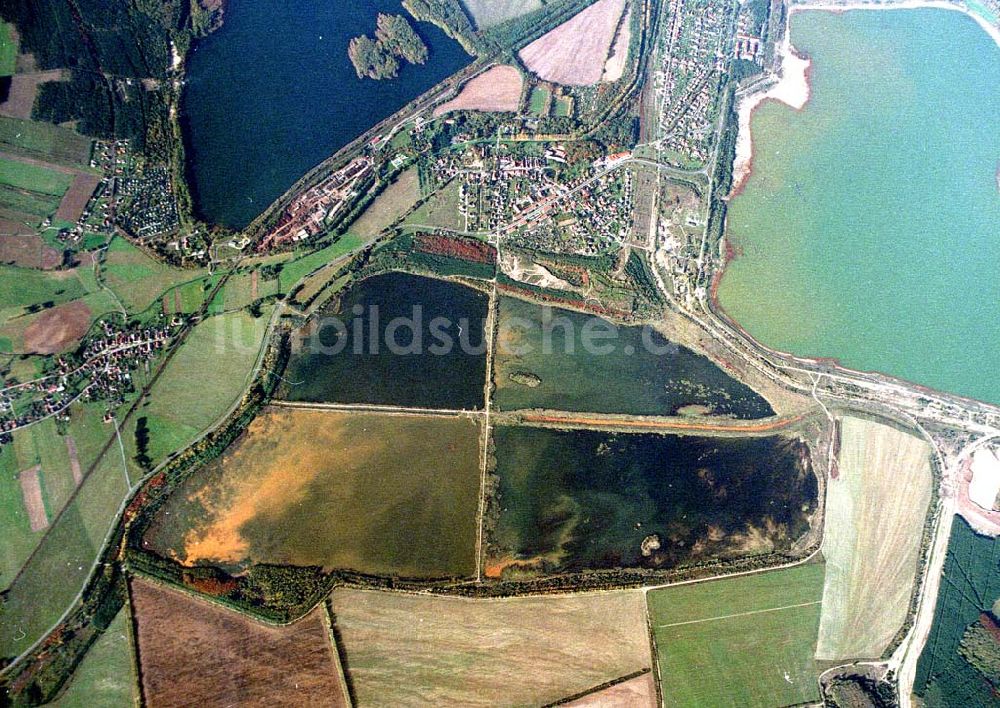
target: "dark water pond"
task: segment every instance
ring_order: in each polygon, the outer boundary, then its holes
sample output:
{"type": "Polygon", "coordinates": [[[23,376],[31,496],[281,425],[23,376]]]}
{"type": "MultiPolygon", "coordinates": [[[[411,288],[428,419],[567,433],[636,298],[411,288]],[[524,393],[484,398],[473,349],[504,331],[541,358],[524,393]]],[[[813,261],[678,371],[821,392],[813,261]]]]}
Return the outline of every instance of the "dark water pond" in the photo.
{"type": "Polygon", "coordinates": [[[486,366],[484,331],[488,302],[486,295],[471,288],[440,280],[400,273],[392,273],[365,279],[345,292],[339,302],[333,302],[293,337],[293,353],[284,377],[294,384],[283,384],[283,396],[290,400],[318,402],[366,403],[435,408],[470,409],[483,407],[486,366]]]}
{"type": "Polygon", "coordinates": [[[808,529],[808,516],[817,504],[817,484],[803,442],[779,436],[743,439],[645,434],[619,434],[597,431],[564,431],[536,428],[499,426],[494,433],[498,463],[500,514],[495,540],[498,548],[550,571],[566,571],[593,568],[634,567],[668,568],[693,561],[785,549],[808,529]]]}

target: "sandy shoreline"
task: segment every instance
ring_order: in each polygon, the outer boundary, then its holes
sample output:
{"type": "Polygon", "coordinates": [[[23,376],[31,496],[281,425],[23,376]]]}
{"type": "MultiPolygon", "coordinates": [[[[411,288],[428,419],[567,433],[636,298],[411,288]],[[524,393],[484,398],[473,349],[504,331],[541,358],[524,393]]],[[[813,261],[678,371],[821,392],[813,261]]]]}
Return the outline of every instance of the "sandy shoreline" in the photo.
{"type": "MultiPolygon", "coordinates": [[[[754,111],[768,100],[775,100],[801,111],[808,102],[810,94],[809,74],[812,61],[807,57],[799,54],[790,41],[790,22],[786,22],[785,35],[777,49],[781,62],[778,80],[766,89],[741,98],[738,107],[738,135],[733,170],[733,185],[727,200],[741,193],[752,171],[753,151],[751,124],[754,111]]],[[[797,12],[808,11],[895,10],[929,8],[950,10],[960,12],[970,17],[1000,46],[1000,29],[965,7],[943,0],[892,0],[885,2],[859,0],[855,2],[809,2],[791,5],[788,10],[789,18],[797,12]]]]}

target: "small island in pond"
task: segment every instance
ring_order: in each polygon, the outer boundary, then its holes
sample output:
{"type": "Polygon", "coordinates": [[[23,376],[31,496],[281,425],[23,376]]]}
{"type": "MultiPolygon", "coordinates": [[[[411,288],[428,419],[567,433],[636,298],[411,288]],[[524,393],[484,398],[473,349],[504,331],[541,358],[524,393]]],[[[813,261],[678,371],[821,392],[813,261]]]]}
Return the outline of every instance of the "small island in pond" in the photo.
{"type": "Polygon", "coordinates": [[[379,13],[377,17],[374,41],[368,35],[361,35],[350,40],[348,54],[360,79],[366,77],[378,80],[395,78],[398,74],[400,58],[412,64],[424,64],[429,56],[427,47],[404,16],[379,13]]]}

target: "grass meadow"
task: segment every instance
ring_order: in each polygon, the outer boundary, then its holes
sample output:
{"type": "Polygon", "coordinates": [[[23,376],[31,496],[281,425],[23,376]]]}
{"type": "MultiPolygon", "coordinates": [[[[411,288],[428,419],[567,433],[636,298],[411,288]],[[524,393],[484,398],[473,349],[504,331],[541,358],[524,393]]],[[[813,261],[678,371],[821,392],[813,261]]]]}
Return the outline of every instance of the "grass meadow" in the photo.
{"type": "Polygon", "coordinates": [[[814,657],[819,623],[824,571],[823,564],[807,564],[788,569],[653,590],[646,595],[657,654],[661,689],[665,706],[716,706],[729,705],[770,707],[820,701],[814,657]]]}
{"type": "Polygon", "coordinates": [[[133,654],[128,628],[129,608],[123,608],[108,627],[89,650],[80,664],[74,671],[68,685],[53,704],[58,708],[115,708],[137,704],[137,680],[134,669],[133,654]]]}

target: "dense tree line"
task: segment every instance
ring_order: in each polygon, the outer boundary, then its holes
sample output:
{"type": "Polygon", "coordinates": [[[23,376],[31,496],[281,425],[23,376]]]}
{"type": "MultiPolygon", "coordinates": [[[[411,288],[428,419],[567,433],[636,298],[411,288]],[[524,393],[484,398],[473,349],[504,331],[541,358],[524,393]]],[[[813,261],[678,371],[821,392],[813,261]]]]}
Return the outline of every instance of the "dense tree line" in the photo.
{"type": "Polygon", "coordinates": [[[375,39],[363,35],[350,39],[348,53],[359,78],[367,77],[378,80],[397,77],[400,58],[412,64],[424,64],[428,57],[428,48],[403,16],[379,13],[377,17],[375,39]]]}
{"type": "Polygon", "coordinates": [[[470,20],[459,0],[403,0],[403,6],[416,20],[429,22],[438,26],[449,36],[459,42],[467,52],[474,55],[482,53],[482,47],[470,20]]]}

